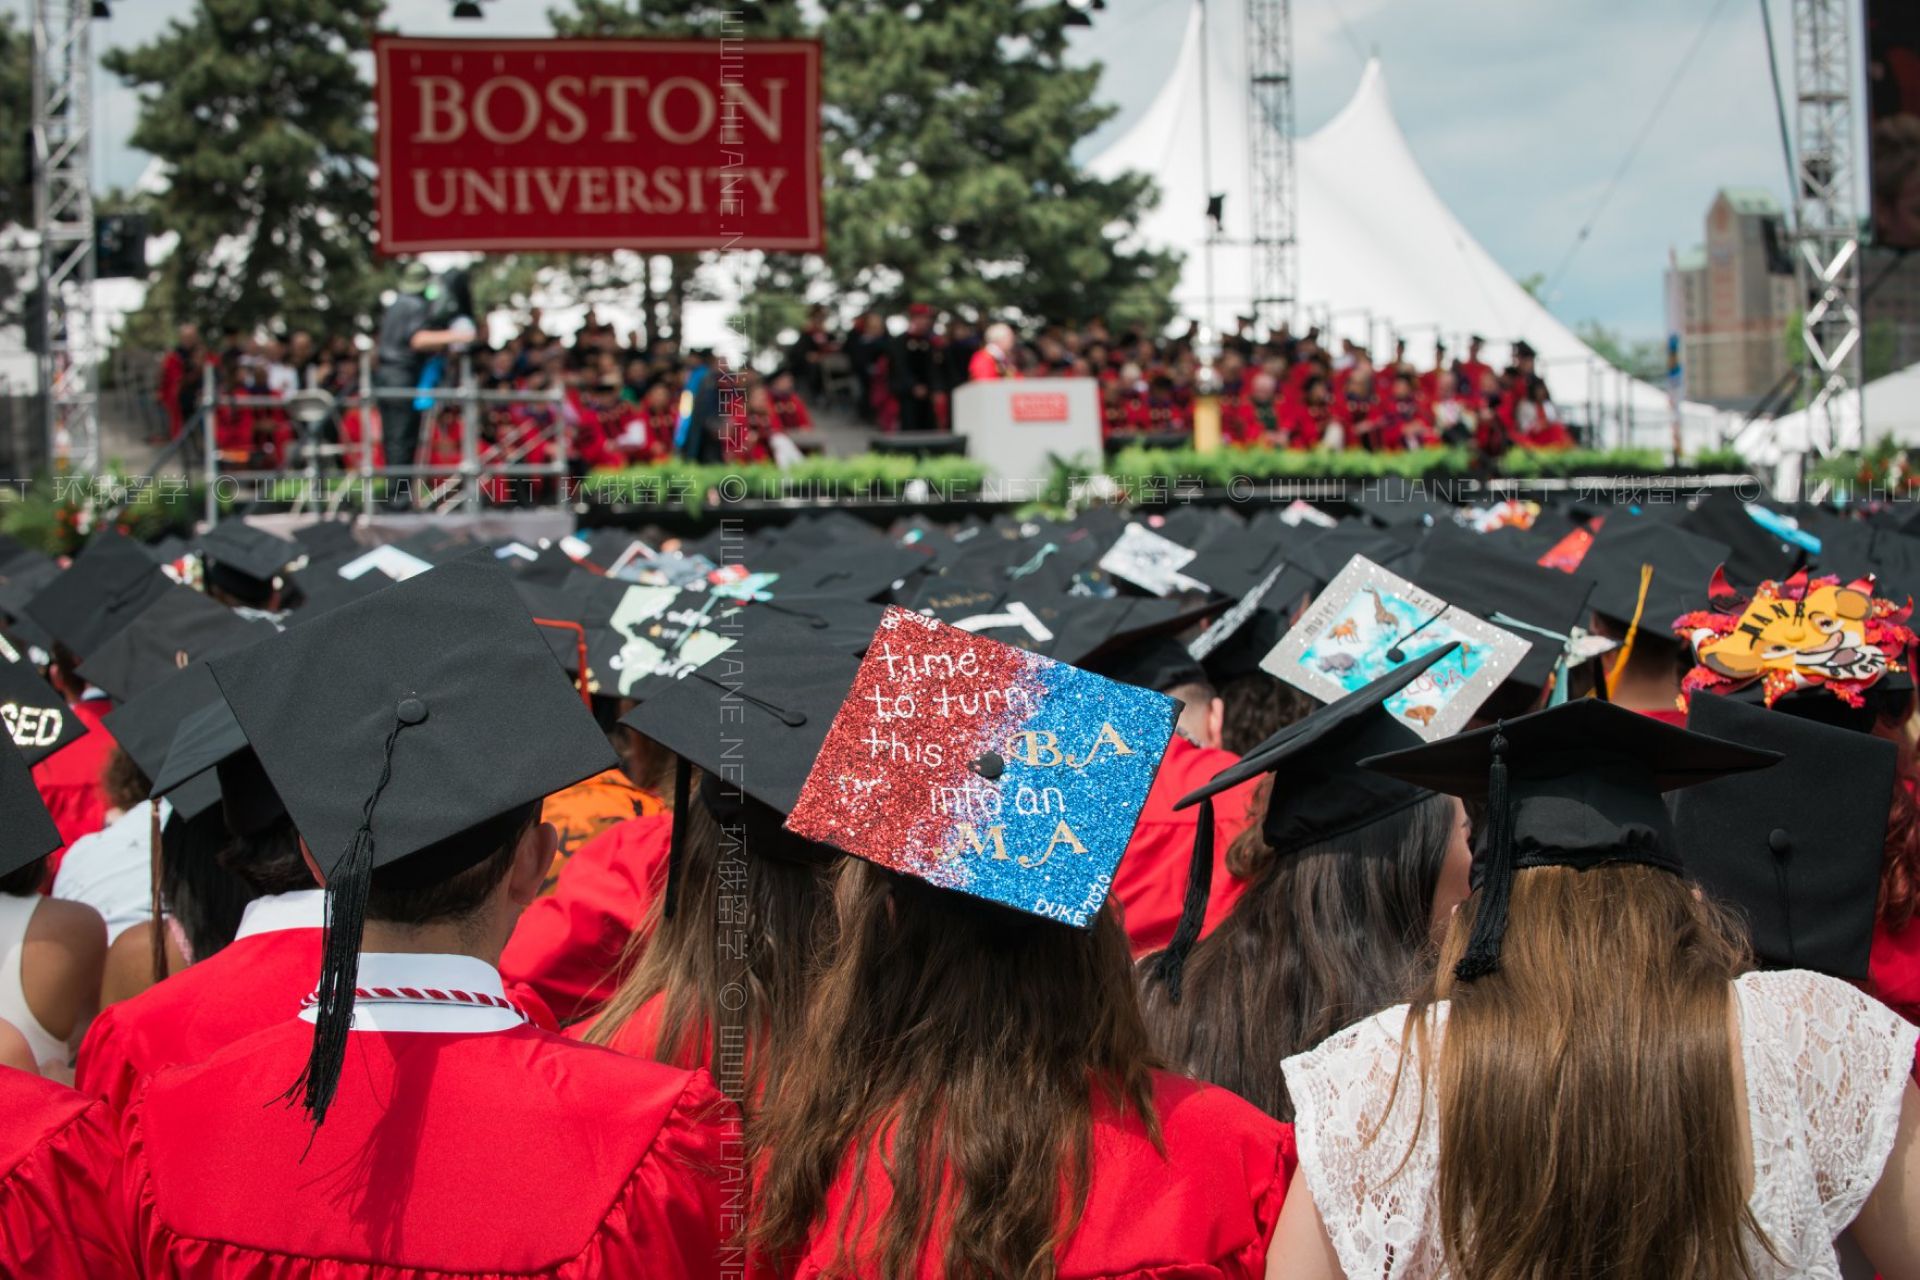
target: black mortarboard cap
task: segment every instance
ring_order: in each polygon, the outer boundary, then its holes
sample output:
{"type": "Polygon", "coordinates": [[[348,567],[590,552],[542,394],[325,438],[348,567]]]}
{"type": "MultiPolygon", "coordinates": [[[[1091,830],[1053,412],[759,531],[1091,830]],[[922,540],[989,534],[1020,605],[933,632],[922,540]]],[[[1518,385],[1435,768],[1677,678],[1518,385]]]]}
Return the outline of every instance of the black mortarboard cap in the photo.
{"type": "Polygon", "coordinates": [[[931,565],[930,557],[922,551],[881,542],[865,542],[855,545],[841,545],[812,554],[790,568],[783,569],[770,592],[776,599],[782,595],[836,595],[855,600],[878,600],[895,586],[931,565]]]}
{"type": "Polygon", "coordinates": [[[766,856],[799,839],[781,829],[780,820],[792,810],[837,713],[852,688],[861,660],[844,645],[835,646],[813,631],[755,605],[739,616],[736,644],[723,655],[644,699],[621,722],[678,756],[674,800],[675,821],[663,911],[670,918],[676,906],[693,766],[703,770],[702,801],[722,814],[736,814],[747,820],[746,848],[766,856]],[[753,803],[734,809],[741,795],[753,803]]]}
{"type": "Polygon", "coordinates": [[[61,576],[62,570],[58,563],[49,558],[28,555],[0,567],[0,613],[11,619],[8,629],[20,639],[50,652],[55,645],[52,636],[26,613],[26,606],[39,592],[61,576]]]}
{"type": "Polygon", "coordinates": [[[1206,682],[1207,676],[1201,664],[1191,657],[1188,646],[1169,635],[1164,634],[1110,649],[1105,655],[1085,663],[1086,669],[1120,682],[1163,692],[1184,684],[1206,682]]]}
{"type": "Polygon", "coordinates": [[[84,659],[161,595],[179,588],[165,575],[137,541],[108,530],[95,535],[65,572],[48,584],[24,606],[28,616],[75,655],[84,659]]]}
{"type": "Polygon", "coordinates": [[[1212,891],[1214,825],[1211,797],[1265,773],[1278,774],[1263,821],[1263,837],[1276,854],[1286,854],[1313,843],[1328,840],[1394,814],[1431,794],[1428,790],[1364,770],[1357,763],[1361,758],[1418,744],[1420,737],[1385,710],[1385,702],[1455,650],[1452,642],[1423,655],[1284,728],[1175,804],[1176,810],[1202,803],[1180,919],[1166,950],[1153,962],[1153,977],[1166,985],[1171,1002],[1180,1003],[1185,962],[1201,932],[1212,891]]]}
{"type": "Polygon", "coordinates": [[[343,606],[375,594],[395,584],[395,579],[377,570],[367,571],[354,578],[344,578],[338,572],[339,564],[310,565],[292,576],[299,590],[299,605],[286,617],[285,624],[289,629],[299,629],[343,606]]]}
{"type": "Polygon", "coordinates": [[[31,767],[87,734],[87,724],[73,713],[66,701],[39,673],[31,661],[0,637],[0,726],[31,767]]]}
{"type": "Polygon", "coordinates": [[[124,703],[196,660],[238,648],[275,633],[273,625],[263,619],[248,620],[197,591],[182,589],[162,594],[84,660],[79,672],[87,681],[124,703]]]}
{"type": "Polygon", "coordinates": [[[20,750],[0,740],[0,875],[8,875],[51,853],[64,842],[34,783],[29,765],[20,750]]]}
{"type": "Polygon", "coordinates": [[[1345,521],[1335,528],[1322,530],[1286,543],[1285,557],[1290,564],[1310,574],[1322,585],[1330,583],[1357,554],[1384,567],[1397,562],[1410,553],[1410,545],[1357,521],[1345,521]]]}
{"type": "MultiPolygon", "coordinates": [[[[1304,597],[1319,585],[1312,576],[1289,564],[1282,566],[1254,608],[1230,627],[1214,647],[1201,656],[1202,665],[1218,686],[1249,674],[1264,673],[1260,664],[1291,628],[1296,608],[1304,597]]],[[[1234,611],[1232,607],[1210,626],[1231,623],[1234,611]]],[[[1192,643],[1197,644],[1208,633],[1204,632],[1192,643]]]]}
{"type": "Polygon", "coordinates": [[[1248,533],[1221,540],[1198,552],[1193,560],[1179,570],[1183,575],[1204,583],[1215,592],[1236,599],[1256,588],[1283,559],[1279,540],[1248,533]]]}
{"type": "Polygon", "coordinates": [[[824,647],[856,656],[864,652],[879,625],[886,606],[834,595],[778,595],[772,599],[752,602],[748,608],[771,612],[809,633],[810,640],[824,647]]]}
{"type": "Polygon", "coordinates": [[[330,560],[344,561],[352,558],[365,549],[356,537],[351,522],[339,520],[323,520],[292,531],[292,537],[313,561],[330,560]]]}
{"type": "Polygon", "coordinates": [[[215,770],[220,761],[232,755],[250,750],[245,734],[225,701],[217,699],[182,718],[157,774],[152,779],[151,794],[168,798],[173,808],[185,818],[195,818],[222,798],[215,770]]]}
{"type": "Polygon", "coordinates": [[[1582,870],[1609,863],[1636,863],[1686,873],[1662,793],[1770,765],[1780,760],[1779,754],[1688,731],[1597,699],[1581,699],[1426,745],[1361,761],[1362,766],[1428,789],[1487,802],[1487,819],[1476,836],[1475,881],[1480,897],[1472,933],[1455,975],[1467,981],[1498,970],[1513,876],[1520,869],[1560,865],[1582,870]]]}
{"type": "Polygon", "coordinates": [[[44,554],[13,537],[0,532],[0,571],[6,570],[20,560],[29,558],[46,559],[44,554]]]}
{"type": "Polygon", "coordinates": [[[1727,560],[1729,551],[1725,543],[1695,535],[1667,522],[1615,512],[1599,532],[1578,570],[1595,581],[1590,607],[1596,613],[1625,625],[1634,618],[1644,565],[1653,570],[1640,619],[1640,634],[1670,638],[1673,621],[1683,614],[1701,606],[1713,571],[1727,560]]]}
{"type": "Polygon", "coordinates": [[[1452,505],[1428,494],[1425,484],[1402,479],[1388,478],[1377,481],[1362,482],[1345,495],[1345,501],[1363,516],[1383,528],[1416,527],[1451,523],[1456,509],[1452,505]]]}
{"type": "Polygon", "coordinates": [[[1688,718],[1689,730],[1782,753],[1783,762],[1764,772],[1731,776],[1687,789],[1674,800],[1674,824],[1689,872],[1713,897],[1737,909],[1747,920],[1755,956],[1764,964],[1813,970],[1851,981],[1865,980],[1876,914],[1890,803],[1896,781],[1898,749],[1892,742],[1773,711],[1730,698],[1695,697],[1688,718]]]}
{"type": "Polygon", "coordinates": [[[1407,574],[1418,586],[1450,604],[1499,625],[1531,643],[1508,680],[1535,690],[1546,687],[1567,650],[1567,636],[1588,623],[1588,603],[1596,583],[1584,570],[1572,575],[1537,565],[1496,545],[1486,536],[1448,526],[1434,529],[1425,543],[1419,565],[1407,574]]]}
{"type": "Polygon", "coordinates": [[[1725,544],[1729,549],[1726,565],[1736,579],[1749,583],[1787,577],[1803,561],[1802,551],[1766,529],[1748,514],[1746,500],[1730,492],[1708,494],[1679,520],[1679,527],[1690,533],[1725,544]]]}
{"type": "Polygon", "coordinates": [[[238,576],[257,586],[271,587],[275,579],[309,555],[299,544],[233,518],[216,524],[198,538],[194,548],[208,564],[210,575],[216,569],[238,576]]]}
{"type": "Polygon", "coordinates": [[[210,674],[205,661],[195,662],[104,715],[103,725],[148,780],[159,774],[181,722],[200,709],[220,699],[220,693],[210,674]]]}
{"type": "Polygon", "coordinates": [[[313,1052],[303,1081],[305,1105],[317,1124],[324,1119],[345,1050],[367,894],[374,871],[408,862],[408,876],[426,883],[456,874],[490,851],[461,836],[618,763],[604,735],[555,661],[502,568],[464,557],[336,610],[307,626],[210,662],[212,675],[325,878],[329,903],[313,1052]]]}

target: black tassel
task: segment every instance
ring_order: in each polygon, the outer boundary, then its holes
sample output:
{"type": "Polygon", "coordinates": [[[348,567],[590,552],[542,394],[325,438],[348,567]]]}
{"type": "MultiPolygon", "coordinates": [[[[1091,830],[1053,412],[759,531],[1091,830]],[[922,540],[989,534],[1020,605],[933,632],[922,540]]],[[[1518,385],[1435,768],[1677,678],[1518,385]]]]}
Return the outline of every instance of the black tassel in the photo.
{"type": "Polygon", "coordinates": [[[1503,723],[1498,724],[1491,746],[1492,757],[1488,774],[1488,807],[1487,862],[1480,893],[1481,898],[1466,951],[1455,969],[1456,979],[1469,982],[1498,970],[1515,868],[1512,835],[1512,816],[1505,754],[1508,746],[1503,723]]]}
{"type": "Polygon", "coordinates": [[[686,832],[689,822],[691,765],[687,758],[678,756],[676,764],[672,822],[667,873],[662,910],[663,918],[670,919],[674,917],[683,869],[686,832]]]}
{"type": "Polygon", "coordinates": [[[1213,868],[1214,816],[1211,797],[1202,801],[1190,862],[1189,877],[1180,917],[1172,938],[1155,962],[1154,977],[1166,985],[1170,1001],[1176,1006],[1182,1001],[1183,978],[1186,962],[1203,929],[1210,899],[1213,868]]]}
{"type": "Polygon", "coordinates": [[[316,1130],[323,1122],[336,1092],[352,1027],[358,967],[376,846],[372,830],[374,810],[391,777],[395,742],[405,724],[397,719],[385,742],[382,775],[364,805],[362,819],[346,851],[327,879],[322,966],[315,996],[316,1008],[315,1030],[307,1066],[285,1097],[301,1096],[304,1108],[316,1130]]]}

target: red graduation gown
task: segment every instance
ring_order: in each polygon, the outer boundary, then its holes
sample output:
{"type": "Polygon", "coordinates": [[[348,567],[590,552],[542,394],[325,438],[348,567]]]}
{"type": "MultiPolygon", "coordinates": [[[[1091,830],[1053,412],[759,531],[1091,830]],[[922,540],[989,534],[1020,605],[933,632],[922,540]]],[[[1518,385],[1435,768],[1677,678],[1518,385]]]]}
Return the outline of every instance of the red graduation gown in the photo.
{"type": "MultiPolygon", "coordinates": [[[[1184,901],[1200,805],[1175,812],[1174,803],[1240,759],[1228,751],[1199,746],[1175,734],[1162,761],[1129,844],[1115,872],[1112,895],[1121,905],[1126,930],[1136,958],[1163,949],[1172,937],[1184,901]]],[[[1254,778],[1215,797],[1214,872],[1206,927],[1210,928],[1225,916],[1246,885],[1227,872],[1226,849],[1249,823],[1248,805],[1259,780],[1254,778]]]]}
{"type": "Polygon", "coordinates": [[[0,1068],[0,1275],[11,1277],[113,1277],[131,1274],[117,1230],[108,1211],[106,1190],[121,1153],[107,1109],[64,1086],[11,1068],[0,1068]]]}
{"type": "Polygon", "coordinates": [[[573,1021],[610,997],[618,983],[618,965],[632,933],[641,926],[655,897],[664,891],[672,817],[668,812],[623,821],[580,846],[551,894],[539,898],[523,913],[501,959],[500,970],[509,981],[523,983],[539,994],[563,1023],[573,1021]]]}
{"type": "Polygon", "coordinates": [[[201,1062],[237,1041],[296,1015],[315,986],[320,968],[322,929],[297,927],[240,937],[216,954],[177,973],[129,1000],[105,1008],[91,1025],[79,1051],[75,1087],[106,1102],[116,1113],[124,1110],[144,1080],[163,1068],[201,1062]]]}
{"type": "Polygon", "coordinates": [[[125,1120],[126,1156],[115,1208],[130,1224],[135,1255],[149,1276],[279,1278],[398,1277],[704,1277],[721,1275],[723,1182],[729,1166],[722,1135],[736,1114],[708,1077],[572,1042],[532,1025],[475,1033],[353,1032],[336,1101],[313,1138],[303,1112],[274,1100],[301,1073],[311,1045],[312,1025],[292,1018],[199,1064],[162,1073],[136,1099],[125,1120]]]}
{"type": "Polygon", "coordinates": [[[1916,918],[1903,929],[1894,931],[1876,922],[1870,949],[1867,991],[1908,1021],[1920,1023],[1920,918],[1916,918]]]}
{"type": "Polygon", "coordinates": [[[112,704],[105,696],[96,694],[85,697],[69,706],[72,714],[86,725],[88,733],[36,764],[32,770],[35,786],[53,819],[63,842],[50,864],[49,873],[56,872],[66,845],[102,829],[106,823],[106,799],[101,777],[116,742],[102,720],[112,704]]]}
{"type": "MultiPolygon", "coordinates": [[[[1101,1091],[1094,1092],[1091,1176],[1081,1221],[1057,1258],[1059,1275],[1077,1280],[1227,1280],[1264,1277],[1266,1253],[1298,1158],[1292,1126],[1276,1121],[1225,1089],[1171,1074],[1155,1073],[1155,1102],[1166,1154],[1156,1149],[1137,1116],[1114,1108],[1101,1091]]],[[[869,1215],[850,1273],[832,1269],[841,1240],[837,1228],[822,1228],[810,1242],[793,1280],[842,1275],[879,1276],[876,1254],[893,1190],[878,1161],[869,1161],[861,1197],[869,1215]]],[[[829,1193],[825,1222],[837,1224],[848,1210],[852,1161],[847,1160],[829,1193]]],[[[918,1268],[918,1280],[941,1280],[945,1244],[935,1230],[918,1268]]]]}

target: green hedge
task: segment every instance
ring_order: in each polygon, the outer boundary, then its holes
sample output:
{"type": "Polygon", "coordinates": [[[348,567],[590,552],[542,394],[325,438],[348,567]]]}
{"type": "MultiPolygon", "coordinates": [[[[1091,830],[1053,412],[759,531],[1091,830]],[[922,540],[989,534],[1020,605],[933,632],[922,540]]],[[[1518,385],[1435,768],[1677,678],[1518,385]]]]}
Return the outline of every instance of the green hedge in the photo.
{"type": "Polygon", "coordinates": [[[582,481],[581,495],[585,501],[617,505],[680,506],[695,514],[732,501],[794,499],[830,503],[853,500],[904,501],[906,487],[915,480],[926,482],[943,500],[970,501],[981,497],[986,473],[982,464],[963,457],[914,458],[910,456],[872,454],[849,458],[810,457],[784,470],[770,463],[745,465],[672,463],[591,474],[582,481]]]}
{"type": "Polygon", "coordinates": [[[136,482],[116,468],[98,477],[41,475],[24,488],[0,488],[0,532],[53,556],[75,553],[98,528],[109,527],[147,542],[171,532],[186,537],[205,510],[205,484],[174,478],[136,482]]]}

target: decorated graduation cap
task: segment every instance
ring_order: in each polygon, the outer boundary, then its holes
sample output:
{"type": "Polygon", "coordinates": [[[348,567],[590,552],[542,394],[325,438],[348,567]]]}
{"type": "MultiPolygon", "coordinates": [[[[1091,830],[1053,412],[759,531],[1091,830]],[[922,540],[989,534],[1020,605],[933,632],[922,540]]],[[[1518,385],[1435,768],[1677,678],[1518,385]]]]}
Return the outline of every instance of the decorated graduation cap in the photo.
{"type": "Polygon", "coordinates": [[[8,875],[51,853],[64,842],[34,783],[28,761],[17,748],[0,742],[0,876],[8,875]]]}
{"type": "Polygon", "coordinates": [[[313,1051],[302,1081],[305,1105],[316,1124],[324,1120],[345,1054],[367,897],[375,873],[404,865],[406,878],[425,885],[456,875],[490,852],[475,834],[527,805],[616,764],[610,745],[550,652],[502,569],[465,557],[335,611],[312,624],[210,662],[213,678],[325,878],[328,906],[313,1051]]]}
{"type": "Polygon", "coordinates": [[[65,698],[44,679],[31,659],[5,637],[0,635],[0,726],[32,767],[87,734],[86,723],[73,713],[65,698]]]}
{"type": "Polygon", "coordinates": [[[1203,927],[1212,887],[1214,828],[1212,797],[1266,773],[1285,776],[1272,789],[1262,827],[1263,840],[1279,856],[1342,835],[1402,811],[1432,794],[1430,790],[1360,768],[1361,759],[1418,745],[1421,739],[1392,709],[1409,688],[1455,652],[1456,642],[1432,650],[1278,731],[1239,760],[1175,803],[1175,811],[1202,804],[1181,916],[1171,941],[1155,963],[1154,976],[1166,985],[1171,1001],[1180,1003],[1184,965],[1203,927]]]}
{"type": "Polygon", "coordinates": [[[1725,698],[1696,698],[1690,706],[1688,729],[1782,753],[1782,763],[1761,772],[1731,776],[1686,789],[1675,798],[1674,825],[1690,873],[1714,897],[1738,909],[1748,923],[1755,955],[1765,965],[1811,969],[1855,982],[1868,977],[1868,955],[1875,922],[1889,808],[1896,780],[1898,748],[1889,741],[1725,698]]]}
{"type": "Polygon", "coordinates": [[[1173,730],[1178,704],[1162,694],[1122,684],[965,631],[906,609],[888,609],[788,817],[787,830],[927,883],[1078,927],[1091,927],[1105,899],[1173,730]]]}
{"type": "Polygon", "coordinates": [[[242,647],[275,632],[270,621],[243,618],[229,608],[194,590],[171,590],[160,595],[125,626],[86,657],[80,668],[81,676],[119,701],[125,702],[198,659],[242,647]]]}
{"type": "Polygon", "coordinates": [[[25,612],[53,638],[83,660],[163,594],[178,589],[137,542],[116,532],[106,531],[95,535],[69,567],[25,604],[25,612]]]}
{"type": "Polygon", "coordinates": [[[223,590],[246,604],[264,603],[285,580],[284,575],[307,558],[308,552],[299,544],[236,519],[219,522],[199,537],[194,549],[201,555],[205,568],[205,581],[209,587],[223,590]]]}
{"type": "Polygon", "coordinates": [[[851,647],[755,605],[728,620],[725,655],[685,670],[677,681],[660,681],[621,722],[678,756],[667,886],[661,909],[670,919],[677,906],[693,766],[704,771],[699,800],[718,816],[745,820],[745,848],[759,856],[778,856],[793,849],[794,838],[781,830],[781,821],[793,808],[861,663],[851,647]]]}
{"type": "Polygon", "coordinates": [[[1675,620],[1673,631],[1691,644],[1697,665],[1682,679],[1683,692],[1725,694],[1756,688],[1767,706],[1790,694],[1823,689],[1853,708],[1862,705],[1865,691],[1893,675],[1904,675],[1917,639],[1909,625],[1912,600],[1897,602],[1879,596],[1871,576],[1844,581],[1834,574],[1812,577],[1802,570],[1782,582],[1764,581],[1747,597],[1730,585],[1722,568],[1714,569],[1708,590],[1710,609],[1692,611],[1675,620]]]}
{"type": "Polygon", "coordinates": [[[1410,575],[1418,585],[1436,596],[1532,642],[1506,679],[1537,691],[1559,676],[1556,692],[1565,693],[1565,666],[1615,646],[1586,635],[1588,603],[1596,583],[1582,571],[1570,574],[1544,568],[1504,548],[1488,537],[1443,525],[1430,534],[1418,566],[1410,575]]]}
{"type": "Polygon", "coordinates": [[[1558,865],[1583,870],[1606,864],[1633,863],[1686,874],[1663,793],[1719,778],[1766,767],[1780,760],[1780,754],[1685,730],[1597,699],[1582,699],[1425,745],[1361,760],[1361,766],[1430,790],[1487,801],[1487,817],[1475,840],[1475,883],[1481,898],[1465,953],[1455,975],[1467,982],[1498,970],[1514,874],[1523,869],[1558,865]]]}

